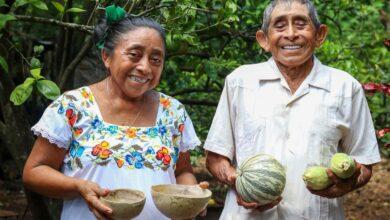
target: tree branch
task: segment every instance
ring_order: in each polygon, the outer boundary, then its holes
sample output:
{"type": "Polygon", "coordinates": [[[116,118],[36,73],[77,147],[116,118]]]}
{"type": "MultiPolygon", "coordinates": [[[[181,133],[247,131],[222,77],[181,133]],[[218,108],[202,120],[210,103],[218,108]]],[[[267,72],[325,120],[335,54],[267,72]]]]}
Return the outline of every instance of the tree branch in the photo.
{"type": "Polygon", "coordinates": [[[73,23],[63,22],[55,19],[51,19],[39,17],[30,16],[20,15],[14,15],[17,20],[22,21],[30,22],[34,22],[38,23],[54,25],[63,27],[69,29],[83,32],[88,34],[92,34],[93,32],[93,26],[81,25],[73,23]]]}
{"type": "Polygon", "coordinates": [[[140,17],[145,15],[152,11],[166,7],[172,7],[169,5],[160,5],[153,7],[142,12],[136,15],[131,15],[134,17],[140,17]]]}
{"type": "Polygon", "coordinates": [[[60,78],[59,85],[61,90],[62,89],[63,89],[65,85],[66,81],[69,76],[80,62],[84,56],[88,53],[93,44],[93,41],[91,37],[88,37],[88,38],[81,49],[77,55],[68,66],[65,70],[63,75],[60,78]]]}
{"type": "Polygon", "coordinates": [[[175,53],[171,53],[167,55],[167,58],[170,58],[176,56],[184,56],[182,55],[190,56],[194,56],[203,58],[208,59],[210,58],[210,54],[209,53],[195,52],[179,52],[175,53]]]}

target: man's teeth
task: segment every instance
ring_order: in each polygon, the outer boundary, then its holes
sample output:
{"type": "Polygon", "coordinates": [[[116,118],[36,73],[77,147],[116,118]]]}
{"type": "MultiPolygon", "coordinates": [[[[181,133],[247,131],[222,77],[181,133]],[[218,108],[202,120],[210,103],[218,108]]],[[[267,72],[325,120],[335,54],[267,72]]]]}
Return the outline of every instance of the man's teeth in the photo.
{"type": "Polygon", "coordinates": [[[130,79],[139,83],[145,83],[150,79],[145,78],[141,78],[136,76],[130,76],[130,79]]]}
{"type": "Polygon", "coordinates": [[[284,49],[292,49],[290,50],[295,49],[299,49],[302,47],[298,45],[288,45],[286,46],[281,47],[284,49]]]}

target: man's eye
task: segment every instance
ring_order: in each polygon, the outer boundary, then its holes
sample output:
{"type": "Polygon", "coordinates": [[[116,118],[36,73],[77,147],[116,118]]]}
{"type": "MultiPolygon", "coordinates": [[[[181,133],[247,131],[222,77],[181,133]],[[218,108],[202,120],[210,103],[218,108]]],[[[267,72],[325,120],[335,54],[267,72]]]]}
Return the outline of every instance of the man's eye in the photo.
{"type": "Polygon", "coordinates": [[[276,23],[275,23],[274,27],[277,28],[283,28],[284,26],[284,22],[278,22],[276,23]]]}

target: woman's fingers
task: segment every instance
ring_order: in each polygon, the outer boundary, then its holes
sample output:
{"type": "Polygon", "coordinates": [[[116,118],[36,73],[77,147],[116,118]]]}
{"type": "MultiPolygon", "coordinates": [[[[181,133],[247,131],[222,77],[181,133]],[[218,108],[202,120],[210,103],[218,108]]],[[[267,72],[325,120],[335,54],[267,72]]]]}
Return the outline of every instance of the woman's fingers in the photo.
{"type": "Polygon", "coordinates": [[[209,187],[209,183],[207,181],[203,181],[201,182],[197,185],[203,189],[208,189],[209,187]]]}

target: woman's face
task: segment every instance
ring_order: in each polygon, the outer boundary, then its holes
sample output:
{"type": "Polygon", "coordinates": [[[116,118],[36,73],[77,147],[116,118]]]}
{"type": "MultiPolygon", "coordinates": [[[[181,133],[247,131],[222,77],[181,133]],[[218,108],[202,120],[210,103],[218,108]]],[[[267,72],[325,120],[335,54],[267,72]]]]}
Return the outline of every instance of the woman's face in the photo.
{"type": "Polygon", "coordinates": [[[159,32],[151,28],[141,27],[122,35],[122,39],[118,43],[109,57],[104,51],[102,55],[105,66],[109,70],[112,77],[112,86],[117,86],[126,97],[131,98],[140,98],[146,92],[154,88],[158,85],[163,68],[164,60],[164,44],[159,32]]]}

